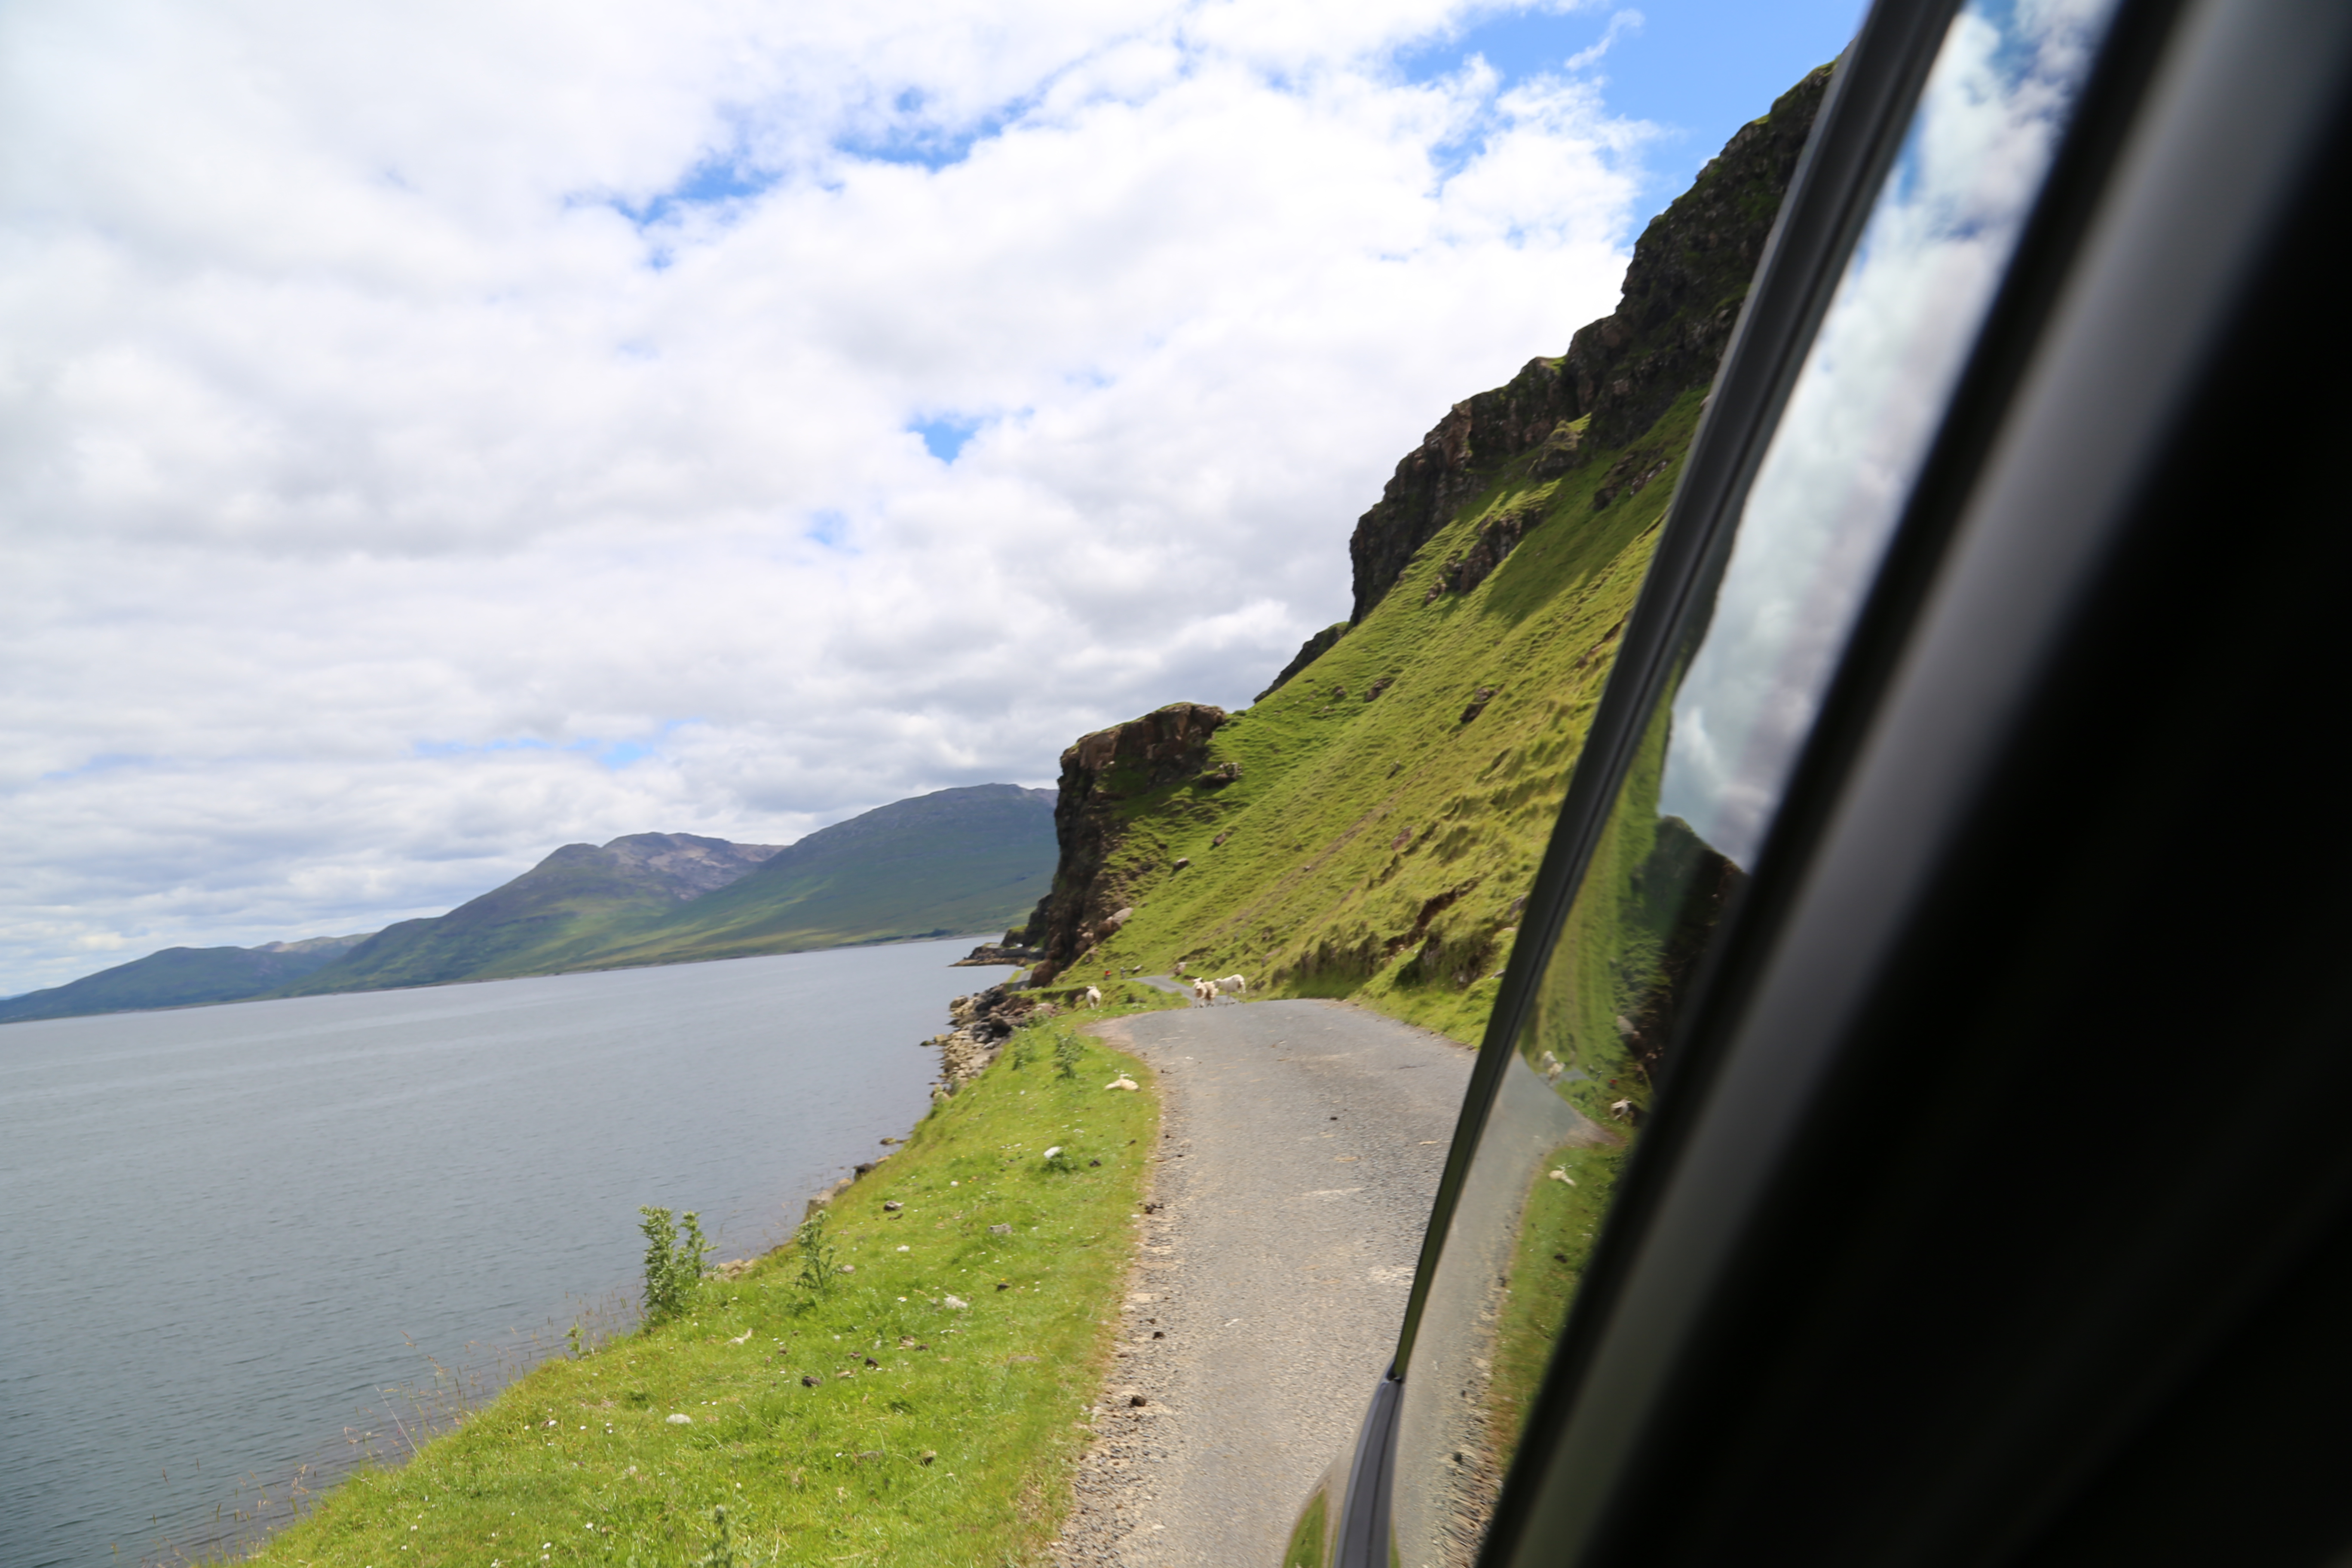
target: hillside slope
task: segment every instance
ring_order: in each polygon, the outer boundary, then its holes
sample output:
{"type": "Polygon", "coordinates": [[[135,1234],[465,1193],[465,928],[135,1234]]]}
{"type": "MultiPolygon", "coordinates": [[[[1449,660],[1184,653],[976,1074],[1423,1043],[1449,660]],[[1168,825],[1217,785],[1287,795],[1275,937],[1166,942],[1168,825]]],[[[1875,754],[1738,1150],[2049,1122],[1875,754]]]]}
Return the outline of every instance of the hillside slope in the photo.
{"type": "Polygon", "coordinates": [[[1716,368],[1829,79],[1816,70],[1738,135],[1638,241],[1618,310],[1576,333],[1566,355],[1533,361],[1505,386],[1457,404],[1398,469],[1351,539],[1355,614],[1301,649],[1308,660],[1240,715],[1183,703],[1087,738],[1064,752],[1056,817],[1062,860],[1029,932],[1047,955],[1033,977],[1087,978],[1124,964],[1245,973],[1255,990],[1349,996],[1466,1040],[1475,1038],[1626,616],[1631,609],[1716,368]]]}
{"type": "Polygon", "coordinates": [[[778,851],[775,846],[741,845],[690,835],[644,834],[625,837],[602,847],[582,844],[562,846],[525,874],[442,915],[393,924],[328,967],[282,988],[278,994],[307,994],[546,973],[563,966],[565,959],[740,879],[778,851]]]}
{"type": "Polygon", "coordinates": [[[330,963],[373,933],[268,943],[257,947],[169,948],[61,985],[0,1001],[0,1023],[236,1001],[259,996],[330,963]]]}
{"type": "Polygon", "coordinates": [[[1020,916],[1049,875],[1055,852],[1045,792],[990,784],[896,802],[815,832],[784,849],[683,835],[636,835],[603,846],[566,845],[522,876],[442,916],[394,924],[332,964],[274,994],[310,994],[750,955],[1001,929],[1020,916]]]}
{"type": "Polygon", "coordinates": [[[598,965],[667,963],[1002,930],[1020,920],[1051,876],[1055,856],[1051,792],[997,784],[942,791],[883,806],[805,837],[733,884],[639,931],[610,940],[585,957],[598,965]]]}

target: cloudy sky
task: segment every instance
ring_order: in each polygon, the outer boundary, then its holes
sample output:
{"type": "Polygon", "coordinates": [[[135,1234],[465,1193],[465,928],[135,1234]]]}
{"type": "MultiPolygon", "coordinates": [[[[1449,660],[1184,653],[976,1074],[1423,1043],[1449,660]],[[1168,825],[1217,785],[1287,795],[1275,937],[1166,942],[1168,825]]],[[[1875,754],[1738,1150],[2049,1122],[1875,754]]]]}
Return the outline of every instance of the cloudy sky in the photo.
{"type": "Polygon", "coordinates": [[[1497,383],[1612,306],[1632,237],[1739,123],[1845,41],[1860,0],[1680,0],[1528,8],[1430,0],[0,0],[0,982],[4,995],[154,951],[355,931],[451,907],[569,842],[658,829],[774,843],[905,795],[982,781],[1046,784],[1076,735],[1177,698],[1244,705],[1307,632],[1347,611],[1346,536],[1392,467],[1452,401],[1497,383]]]}

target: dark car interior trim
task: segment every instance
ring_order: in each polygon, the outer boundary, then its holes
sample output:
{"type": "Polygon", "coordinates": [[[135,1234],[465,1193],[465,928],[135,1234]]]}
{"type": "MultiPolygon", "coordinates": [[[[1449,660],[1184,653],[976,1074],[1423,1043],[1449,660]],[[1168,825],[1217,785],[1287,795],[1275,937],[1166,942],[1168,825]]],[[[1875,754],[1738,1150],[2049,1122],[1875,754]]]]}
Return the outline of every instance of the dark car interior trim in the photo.
{"type": "Polygon", "coordinates": [[[2323,836],[2343,790],[2309,727],[2341,701],[2342,654],[2327,630],[2348,540],[2326,441],[2342,441],[2347,305],[2324,223],[2346,208],[2352,11],[2252,0],[2126,8],[1986,347],[1970,370],[1908,532],[1692,1028],[1694,1048],[1636,1161],[1505,1494],[1485,1563],[2319,1562],[2352,1536],[2344,1507],[2311,1488],[2313,1444],[2341,1466],[2352,1446],[2277,1420],[2352,1384],[2340,1321],[2309,1304],[2352,1298],[2352,1150],[2343,910],[2318,857],[2280,843],[2284,806],[2323,836]],[[2241,1531],[2217,1555],[2214,1521],[2241,1531]]]}

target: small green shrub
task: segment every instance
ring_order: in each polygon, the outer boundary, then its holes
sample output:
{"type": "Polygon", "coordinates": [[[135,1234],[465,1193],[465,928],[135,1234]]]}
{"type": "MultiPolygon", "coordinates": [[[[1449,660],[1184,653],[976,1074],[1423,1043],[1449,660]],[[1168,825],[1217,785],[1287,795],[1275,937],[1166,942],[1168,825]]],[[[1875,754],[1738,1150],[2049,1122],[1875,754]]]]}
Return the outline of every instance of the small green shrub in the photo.
{"type": "Polygon", "coordinates": [[[1058,1076],[1066,1079],[1076,1078],[1077,1064],[1083,1059],[1084,1048],[1081,1041],[1075,1034],[1062,1033],[1055,1040],[1054,1052],[1058,1076]]]}
{"type": "Polygon", "coordinates": [[[795,1242],[802,1263],[800,1283],[820,1296],[829,1291],[835,1280],[834,1249],[826,1237],[827,1212],[820,1209],[805,1219],[795,1234],[795,1242]]]}
{"type": "Polygon", "coordinates": [[[674,1218],[669,1210],[641,1205],[641,1230],[648,1242],[644,1262],[645,1284],[644,1314],[647,1323],[665,1322],[685,1312],[703,1276],[703,1260],[713,1248],[699,1230],[698,1212],[688,1211],[674,1218]]]}

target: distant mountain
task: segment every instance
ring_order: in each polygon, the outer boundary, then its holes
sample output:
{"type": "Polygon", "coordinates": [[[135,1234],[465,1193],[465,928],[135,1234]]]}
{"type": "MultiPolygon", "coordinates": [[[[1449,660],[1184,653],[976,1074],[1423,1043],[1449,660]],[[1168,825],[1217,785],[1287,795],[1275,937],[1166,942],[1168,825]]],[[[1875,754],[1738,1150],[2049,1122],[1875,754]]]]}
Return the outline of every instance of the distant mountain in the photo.
{"type": "Polygon", "coordinates": [[[1051,792],[992,784],[944,791],[886,805],[819,831],[783,849],[677,835],[646,835],[559,849],[527,874],[440,917],[396,923],[331,965],[283,987],[280,994],[308,994],[772,953],[1003,929],[1020,917],[1049,881],[1055,855],[1051,792]]]}
{"type": "Polygon", "coordinates": [[[786,848],[680,834],[642,834],[558,848],[530,871],[442,916],[402,921],[375,933],[240,948],[173,948],[67,984],[0,1002],[0,1022],[685,962],[1001,931],[1018,921],[1050,882],[1055,860],[1054,792],[988,784],[899,801],[811,834],[786,848]]]}
{"type": "Polygon", "coordinates": [[[1054,791],[987,784],[897,802],[812,834],[772,857],[738,881],[586,956],[597,965],[668,963],[1003,930],[1019,920],[1049,885],[1055,859],[1054,791]]]}
{"type": "Polygon", "coordinates": [[[776,846],[735,844],[722,839],[679,834],[639,834],[617,838],[602,847],[577,843],[557,848],[529,872],[441,916],[405,921],[386,928],[330,966],[283,986],[283,994],[310,994],[549,973],[569,966],[568,959],[594,950],[617,932],[635,930],[680,905],[734,882],[779,851],[776,846]]]}
{"type": "Polygon", "coordinates": [[[0,1001],[0,1023],[244,1000],[258,996],[325,966],[366,940],[372,932],[241,948],[230,946],[205,948],[173,947],[61,985],[0,1001]]]}

